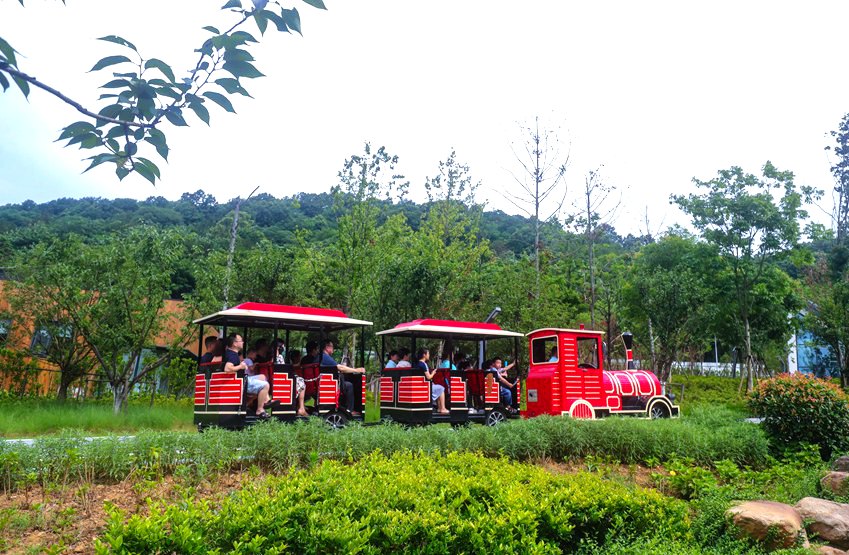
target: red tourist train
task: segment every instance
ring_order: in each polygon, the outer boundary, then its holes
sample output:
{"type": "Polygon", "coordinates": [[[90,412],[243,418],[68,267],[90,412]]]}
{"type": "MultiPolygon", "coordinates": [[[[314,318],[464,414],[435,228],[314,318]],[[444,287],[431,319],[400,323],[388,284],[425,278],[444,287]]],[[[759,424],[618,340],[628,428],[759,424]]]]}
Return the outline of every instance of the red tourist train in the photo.
{"type": "MultiPolygon", "coordinates": [[[[630,333],[623,336],[626,346],[626,370],[604,370],[602,332],[580,329],[541,328],[528,334],[530,360],[525,374],[519,344],[523,334],[506,330],[493,323],[419,319],[377,333],[381,343],[378,398],[382,420],[408,424],[449,423],[456,426],[474,422],[495,425],[511,418],[559,415],[588,419],[617,414],[657,418],[678,417],[679,409],[652,372],[634,368],[630,333]],[[428,363],[430,379],[411,361],[410,366],[386,364],[388,354],[397,347],[413,356],[426,346],[434,355],[428,363]],[[514,385],[498,378],[488,362],[498,359],[513,377],[526,376],[523,383],[517,378],[514,385]],[[444,389],[444,412],[437,411],[433,402],[440,387],[444,389]],[[522,384],[526,392],[521,411],[522,384]]],[[[322,418],[337,428],[352,420],[364,420],[366,405],[366,383],[363,374],[342,374],[335,366],[278,364],[271,361],[254,367],[270,381],[271,417],[284,421],[297,420],[296,381],[299,376],[306,382],[310,414],[322,418]],[[353,383],[353,410],[347,410],[341,403],[344,382],[353,383]]],[[[246,338],[271,332],[290,346],[291,332],[304,332],[315,338],[356,328],[360,330],[359,365],[364,365],[365,355],[362,330],[372,322],[352,319],[335,310],[256,303],[245,303],[194,321],[201,326],[201,341],[204,326],[215,326],[222,336],[236,330],[246,338]]],[[[209,426],[240,428],[257,422],[256,399],[249,395],[244,371],[224,372],[222,362],[200,364],[196,375],[195,422],[200,430],[209,426]]]]}

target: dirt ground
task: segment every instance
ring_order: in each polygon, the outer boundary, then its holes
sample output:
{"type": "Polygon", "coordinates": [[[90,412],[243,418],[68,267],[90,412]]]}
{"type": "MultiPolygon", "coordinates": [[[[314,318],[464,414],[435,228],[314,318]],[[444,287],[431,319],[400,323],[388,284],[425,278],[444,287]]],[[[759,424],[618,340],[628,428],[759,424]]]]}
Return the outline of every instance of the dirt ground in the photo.
{"type": "MultiPolygon", "coordinates": [[[[22,554],[53,553],[59,554],[93,553],[95,539],[103,533],[107,516],[105,505],[111,504],[130,514],[146,514],[148,500],[152,499],[177,502],[189,493],[198,498],[219,497],[239,488],[243,479],[256,481],[256,473],[217,475],[201,484],[188,483],[174,477],[168,477],[155,481],[139,478],[114,484],[74,484],[45,491],[36,486],[24,491],[4,494],[0,491],[0,553],[22,554]]],[[[553,473],[563,474],[589,470],[601,473],[608,478],[645,487],[652,487],[651,469],[634,465],[597,464],[591,463],[560,463],[540,460],[538,464],[553,473]]]]}

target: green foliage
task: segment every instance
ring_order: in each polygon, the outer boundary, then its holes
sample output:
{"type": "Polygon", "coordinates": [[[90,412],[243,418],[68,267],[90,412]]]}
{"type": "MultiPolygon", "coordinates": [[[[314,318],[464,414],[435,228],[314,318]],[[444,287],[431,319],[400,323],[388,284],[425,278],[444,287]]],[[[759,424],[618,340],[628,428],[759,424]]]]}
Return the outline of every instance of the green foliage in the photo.
{"type": "Polygon", "coordinates": [[[201,467],[222,472],[243,467],[248,461],[262,468],[280,470],[294,466],[309,466],[322,459],[359,460],[378,450],[387,454],[418,450],[425,453],[472,452],[493,457],[505,456],[516,461],[556,460],[578,460],[593,456],[628,464],[662,461],[675,453],[705,467],[716,460],[729,459],[739,466],[764,467],[769,459],[767,441],[758,427],[731,418],[659,420],[655,421],[611,417],[601,421],[579,421],[557,417],[540,417],[528,420],[514,421],[495,428],[476,426],[457,430],[442,426],[408,429],[393,425],[366,427],[353,425],[343,430],[331,431],[320,421],[288,425],[272,422],[251,427],[239,433],[212,429],[201,434],[170,432],[141,432],[131,438],[108,437],[97,441],[85,441],[70,431],[56,438],[39,438],[32,447],[0,443],[0,454],[17,453],[17,462],[12,469],[0,468],[0,475],[7,471],[17,474],[10,487],[20,487],[22,483],[18,473],[35,472],[39,475],[80,474],[84,462],[87,473],[97,480],[121,480],[154,464],[160,473],[171,474],[180,466],[201,467]],[[69,470],[63,452],[73,448],[80,457],[69,470]],[[149,455],[154,448],[158,454],[155,460],[149,455]]]}
{"type": "Polygon", "coordinates": [[[467,454],[428,455],[398,454],[389,457],[377,452],[356,463],[325,462],[312,470],[302,470],[250,484],[215,504],[204,501],[188,502],[183,506],[152,504],[150,515],[128,517],[114,511],[97,548],[102,553],[162,552],[205,553],[211,549],[235,553],[355,553],[435,553],[456,552],[557,553],[573,550],[584,541],[603,542],[607,537],[634,538],[650,536],[678,540],[688,537],[689,521],[685,505],[648,490],[632,489],[588,474],[556,475],[537,467],[467,454]]]}
{"type": "Polygon", "coordinates": [[[712,376],[700,376],[681,374],[674,374],[671,390],[677,394],[678,390],[675,384],[682,384],[684,388],[681,402],[682,410],[689,414],[696,408],[702,407],[708,410],[713,407],[725,407],[741,413],[746,413],[746,403],[744,398],[738,393],[739,379],[726,377],[712,376]]]}
{"type": "MultiPolygon", "coordinates": [[[[122,53],[105,56],[95,63],[90,72],[110,70],[111,75],[101,88],[107,90],[98,99],[108,101],[97,113],[86,110],[57,91],[20,70],[15,49],[0,37],[0,86],[4,91],[9,88],[11,77],[26,98],[32,85],[53,94],[85,114],[89,119],[73,123],[65,127],[57,140],[68,140],[66,146],[78,145],[82,149],[96,149],[101,151],[87,158],[91,162],[85,172],[105,163],[114,164],[117,177],[122,179],[134,171],[155,185],[161,171],[152,161],[139,155],[139,147],[151,145],[166,162],[169,151],[165,135],[160,128],[167,122],[175,126],[187,126],[185,114],[189,111],[209,126],[210,116],[205,100],[210,100],[228,112],[236,112],[227,96],[237,94],[250,97],[241,80],[264,76],[253,64],[254,59],[246,47],[259,41],[240,27],[250,20],[254,21],[260,33],[264,34],[270,21],[281,32],[301,32],[300,16],[296,8],[288,9],[274,3],[253,1],[246,9],[240,0],[230,0],[221,8],[236,16],[236,22],[223,32],[210,25],[202,28],[213,34],[194,51],[198,54],[194,67],[189,69],[187,77],[178,80],[171,66],[158,58],[145,58],[130,41],[115,35],[108,35],[97,39],[122,47],[122,53]]],[[[326,10],[321,0],[305,0],[307,4],[326,10]]]]}
{"type": "Polygon", "coordinates": [[[84,430],[86,434],[93,435],[105,433],[132,433],[141,430],[190,430],[194,428],[192,420],[192,405],[186,402],[180,403],[164,401],[160,399],[151,407],[149,397],[128,402],[128,406],[118,416],[113,413],[111,399],[100,403],[71,401],[61,402],[42,398],[0,402],[0,427],[5,438],[18,437],[30,437],[61,433],[67,429],[84,430]]]}
{"type": "Polygon", "coordinates": [[[763,428],[779,449],[797,446],[804,442],[818,445],[824,458],[830,457],[832,453],[849,449],[849,398],[834,383],[800,374],[784,374],[771,379],[761,381],[749,398],[749,405],[756,414],[764,417],[763,428]]]}

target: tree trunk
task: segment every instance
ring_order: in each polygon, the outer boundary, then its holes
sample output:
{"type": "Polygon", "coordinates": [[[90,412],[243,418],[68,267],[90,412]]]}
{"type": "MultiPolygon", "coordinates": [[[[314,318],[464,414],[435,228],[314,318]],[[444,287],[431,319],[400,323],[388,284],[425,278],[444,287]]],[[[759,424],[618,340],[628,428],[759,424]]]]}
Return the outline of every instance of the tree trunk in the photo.
{"type": "Polygon", "coordinates": [[[651,369],[657,369],[657,361],[655,351],[655,342],[654,338],[651,317],[648,320],[648,328],[650,344],[651,369]]]}
{"type": "Polygon", "coordinates": [[[113,414],[118,415],[123,410],[129,393],[129,388],[127,382],[121,381],[123,382],[114,383],[110,384],[113,392],[113,414]]]}
{"type": "Polygon", "coordinates": [[[744,321],[745,329],[746,366],[746,392],[748,393],[752,391],[754,386],[753,373],[753,358],[751,344],[751,333],[749,320],[747,316],[744,321]]]}

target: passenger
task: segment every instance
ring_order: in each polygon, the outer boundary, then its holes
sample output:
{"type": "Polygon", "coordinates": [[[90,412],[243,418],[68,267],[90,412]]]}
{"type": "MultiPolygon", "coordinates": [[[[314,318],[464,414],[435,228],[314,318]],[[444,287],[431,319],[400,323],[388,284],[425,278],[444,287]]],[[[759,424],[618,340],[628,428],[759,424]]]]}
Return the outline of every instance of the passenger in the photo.
{"type": "MultiPolygon", "coordinates": [[[[320,361],[321,366],[335,366],[340,373],[345,374],[365,374],[365,368],[353,368],[345,365],[339,364],[333,359],[334,345],[332,340],[325,340],[322,345],[322,353],[320,361]]],[[[340,383],[345,404],[345,410],[353,416],[360,416],[360,413],[354,411],[354,389],[352,383],[344,379],[340,379],[340,383]]]]}
{"type": "Polygon", "coordinates": [[[218,336],[213,335],[207,336],[204,340],[205,352],[200,358],[200,363],[203,364],[212,362],[215,355],[215,351],[217,346],[218,340],[218,336]]]}
{"type": "MultiPolygon", "coordinates": [[[[445,389],[442,385],[431,383],[431,402],[436,402],[437,408],[437,413],[445,415],[450,414],[445,405],[445,389]]],[[[430,370],[427,363],[430,358],[430,351],[426,348],[420,348],[417,354],[418,361],[415,367],[423,371],[427,380],[432,380],[436,373],[436,369],[430,370]]]]}
{"type": "Polygon", "coordinates": [[[267,339],[260,339],[255,342],[254,347],[256,351],[256,357],[254,362],[261,363],[266,363],[271,361],[270,349],[270,345],[267,339]]]}
{"type": "MultiPolygon", "coordinates": [[[[236,372],[239,370],[248,370],[250,365],[241,360],[239,354],[239,350],[244,344],[243,338],[238,334],[230,334],[227,339],[224,357],[224,371],[229,372],[236,372]]],[[[248,394],[257,395],[257,405],[256,416],[262,419],[267,419],[271,417],[265,412],[265,407],[268,402],[269,383],[264,379],[259,379],[254,376],[248,376],[247,379],[248,384],[247,388],[248,394]]]]}
{"type": "Polygon", "coordinates": [[[551,348],[550,357],[548,361],[550,363],[558,362],[558,357],[557,348],[556,346],[551,348]]]}
{"type": "Polygon", "coordinates": [[[396,368],[408,368],[412,366],[410,360],[410,350],[406,348],[399,349],[399,357],[400,359],[397,364],[396,368]]]}
{"type": "Polygon", "coordinates": [[[296,382],[296,396],[298,400],[297,416],[305,417],[309,416],[305,408],[305,401],[306,385],[304,379],[300,374],[301,370],[301,352],[298,350],[294,350],[289,353],[289,362],[292,366],[295,372],[296,382]]]}
{"type": "Polygon", "coordinates": [[[447,345],[443,352],[441,361],[439,367],[445,369],[456,370],[457,368],[455,361],[460,360],[456,358],[452,359],[452,349],[450,345],[447,345]]]}
{"type": "Polygon", "coordinates": [[[385,369],[397,368],[400,357],[398,351],[393,350],[389,352],[388,360],[384,366],[385,369]]]}
{"type": "Polygon", "coordinates": [[[302,359],[301,364],[303,365],[314,364],[319,363],[321,359],[319,355],[319,346],[318,342],[314,341],[309,341],[306,346],[307,355],[302,359]]]}
{"type": "Polygon", "coordinates": [[[285,345],[282,339],[275,339],[272,343],[270,351],[273,355],[275,364],[285,364],[285,345]]]}
{"type": "Polygon", "coordinates": [[[500,394],[509,410],[513,412],[512,393],[513,389],[518,381],[518,376],[516,382],[510,382],[507,378],[507,372],[515,365],[515,361],[511,363],[506,367],[503,367],[503,362],[501,358],[495,357],[491,362],[490,370],[494,375],[496,380],[499,384],[500,388],[500,394]]]}

